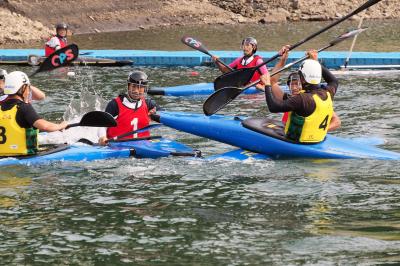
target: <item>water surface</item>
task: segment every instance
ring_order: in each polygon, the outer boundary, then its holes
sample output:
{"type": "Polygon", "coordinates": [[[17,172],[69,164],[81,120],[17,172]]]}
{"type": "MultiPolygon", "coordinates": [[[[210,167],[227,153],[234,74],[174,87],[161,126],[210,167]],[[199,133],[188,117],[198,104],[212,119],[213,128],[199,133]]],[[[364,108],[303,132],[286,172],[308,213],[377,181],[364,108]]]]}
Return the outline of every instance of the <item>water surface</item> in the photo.
{"type": "MultiPolygon", "coordinates": [[[[77,264],[82,265],[267,265],[375,265],[400,261],[400,173],[398,162],[366,160],[300,160],[264,161],[218,161],[208,162],[178,158],[166,158],[154,160],[131,158],[84,163],[60,163],[37,167],[8,167],[0,169],[0,264],[9,265],[77,264]]],[[[342,121],[342,128],[334,134],[347,137],[377,136],[386,140],[383,148],[400,151],[400,111],[399,96],[400,76],[350,77],[342,79],[334,106],[342,121]]],[[[77,77],[67,79],[62,71],[36,75],[32,82],[46,92],[47,98],[44,102],[35,104],[35,108],[48,119],[57,120],[70,116],[73,110],[84,113],[96,105],[94,98],[80,96],[83,88],[90,95],[96,93],[108,101],[126,87],[125,80],[132,67],[114,68],[82,68],[74,68],[77,77]]],[[[212,81],[218,70],[205,67],[183,68],[140,68],[149,74],[153,86],[178,85],[212,81]],[[189,76],[192,71],[198,71],[200,76],[189,76]]],[[[175,139],[202,150],[204,156],[229,151],[232,147],[162,127],[153,132],[175,139]]],[[[234,101],[223,110],[223,114],[269,116],[262,95],[242,97],[234,101]]],[[[155,97],[158,103],[168,110],[191,112],[201,112],[204,98],[155,97]]],[[[25,68],[29,73],[34,70],[25,68]]]]}

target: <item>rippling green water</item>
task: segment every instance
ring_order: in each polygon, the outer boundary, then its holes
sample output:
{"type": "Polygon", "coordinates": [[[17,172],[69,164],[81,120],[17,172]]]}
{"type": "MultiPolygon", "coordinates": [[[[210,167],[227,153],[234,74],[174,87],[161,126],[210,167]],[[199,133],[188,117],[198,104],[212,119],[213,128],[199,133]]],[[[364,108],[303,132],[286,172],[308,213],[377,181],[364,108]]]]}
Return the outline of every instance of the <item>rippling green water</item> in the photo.
{"type": "MultiPolygon", "coordinates": [[[[0,264],[7,265],[37,264],[116,265],[269,265],[374,265],[400,261],[400,173],[398,162],[366,160],[300,160],[235,162],[229,161],[205,162],[174,157],[152,160],[125,159],[82,163],[64,163],[38,167],[9,167],[0,169],[0,264]]],[[[399,100],[400,75],[374,78],[350,77],[342,79],[335,103],[335,107],[342,120],[342,127],[336,134],[342,136],[379,136],[387,141],[383,148],[400,151],[400,107],[399,100]]],[[[47,101],[34,105],[47,119],[60,120],[72,99],[79,103],[81,89],[96,92],[108,100],[125,88],[126,75],[132,68],[120,68],[76,68],[76,78],[66,79],[60,72],[37,75],[32,82],[47,93],[47,101]]],[[[153,80],[153,86],[176,85],[211,81],[218,73],[214,68],[195,68],[201,75],[193,77],[188,74],[194,70],[187,68],[143,68],[153,80]]],[[[207,155],[228,151],[232,147],[165,128],[159,128],[156,132],[179,140],[203,151],[207,155]]],[[[249,115],[269,115],[262,96],[242,96],[221,113],[249,115]]],[[[204,98],[188,98],[158,97],[156,101],[168,110],[200,112],[204,98]]],[[[93,103],[87,102],[79,106],[81,110],[90,109],[93,103]]]]}

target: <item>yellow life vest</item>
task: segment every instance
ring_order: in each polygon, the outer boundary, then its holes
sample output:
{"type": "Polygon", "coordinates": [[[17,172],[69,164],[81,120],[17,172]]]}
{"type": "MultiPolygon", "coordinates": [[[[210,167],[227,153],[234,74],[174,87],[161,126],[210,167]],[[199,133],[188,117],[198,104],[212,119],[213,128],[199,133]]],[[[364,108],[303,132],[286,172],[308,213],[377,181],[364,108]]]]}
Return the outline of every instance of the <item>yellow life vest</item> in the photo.
{"type": "Polygon", "coordinates": [[[289,117],[285,127],[285,134],[289,139],[303,143],[317,143],[322,141],[325,139],[333,113],[333,104],[330,93],[327,91],[327,100],[322,100],[316,93],[312,96],[315,102],[316,106],[314,112],[310,115],[306,117],[300,116],[293,112],[289,112],[289,117]]]}
{"type": "Polygon", "coordinates": [[[0,106],[0,156],[14,156],[35,154],[38,150],[38,133],[37,129],[31,128],[23,128],[19,126],[16,120],[16,116],[18,108],[18,106],[16,105],[10,109],[6,111],[2,111],[0,106]]]}

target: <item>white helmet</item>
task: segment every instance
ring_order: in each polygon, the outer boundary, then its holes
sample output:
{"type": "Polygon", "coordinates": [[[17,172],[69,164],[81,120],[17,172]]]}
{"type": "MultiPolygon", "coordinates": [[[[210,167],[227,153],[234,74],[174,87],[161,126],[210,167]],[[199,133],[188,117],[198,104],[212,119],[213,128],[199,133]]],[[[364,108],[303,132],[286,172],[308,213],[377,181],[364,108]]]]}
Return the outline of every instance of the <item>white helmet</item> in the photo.
{"type": "Polygon", "coordinates": [[[19,71],[15,71],[6,75],[5,78],[4,94],[9,95],[16,94],[23,85],[30,85],[30,82],[28,76],[23,72],[19,71]]]}
{"type": "Polygon", "coordinates": [[[322,69],[320,64],[318,61],[310,59],[306,59],[301,65],[299,69],[299,73],[303,76],[304,80],[309,84],[317,85],[321,82],[322,74],[322,69]]]}

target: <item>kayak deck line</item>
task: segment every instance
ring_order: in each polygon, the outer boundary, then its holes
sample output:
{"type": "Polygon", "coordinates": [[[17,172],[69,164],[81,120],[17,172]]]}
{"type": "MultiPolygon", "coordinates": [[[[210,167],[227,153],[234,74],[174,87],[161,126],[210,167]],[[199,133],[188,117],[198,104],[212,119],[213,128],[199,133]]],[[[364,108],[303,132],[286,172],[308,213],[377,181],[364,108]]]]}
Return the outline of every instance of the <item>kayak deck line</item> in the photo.
{"type": "MultiPolygon", "coordinates": [[[[211,61],[208,55],[204,55],[196,51],[174,51],[140,50],[81,50],[81,53],[85,53],[87,58],[103,58],[117,60],[131,60],[138,66],[187,66],[191,67],[196,66],[209,65],[211,61]]],[[[353,65],[400,65],[400,52],[353,52],[350,62],[353,65]]],[[[44,55],[43,49],[0,49],[0,60],[5,61],[19,61],[26,60],[27,56],[31,54],[44,55]]],[[[326,67],[337,69],[341,66],[347,57],[349,51],[330,51],[320,53],[319,58],[326,67]]],[[[241,55],[241,51],[209,51],[218,56],[225,63],[229,63],[241,55]]],[[[288,59],[288,63],[292,62],[304,56],[304,51],[292,51],[288,59]]],[[[258,54],[264,58],[271,58],[276,52],[259,51],[258,54]]],[[[275,63],[271,62],[268,66],[273,67],[275,63]]]]}

